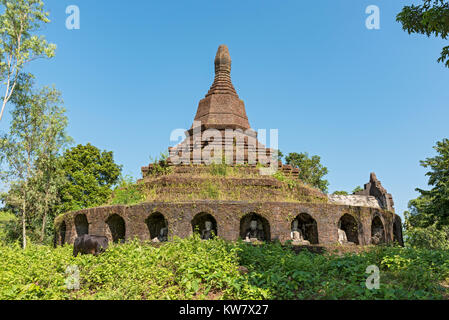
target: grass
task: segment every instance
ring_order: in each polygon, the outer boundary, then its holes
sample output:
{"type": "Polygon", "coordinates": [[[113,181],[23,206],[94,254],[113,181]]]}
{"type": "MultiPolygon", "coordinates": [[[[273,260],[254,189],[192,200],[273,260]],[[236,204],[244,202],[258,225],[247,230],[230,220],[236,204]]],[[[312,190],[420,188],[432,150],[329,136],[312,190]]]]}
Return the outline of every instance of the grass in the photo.
{"type": "Polygon", "coordinates": [[[325,254],[314,254],[307,251],[296,253],[288,247],[275,243],[254,246],[240,242],[231,243],[220,240],[201,241],[196,235],[186,239],[180,239],[158,246],[133,241],[122,245],[114,245],[99,257],[87,256],[72,257],[72,247],[68,245],[54,249],[50,247],[33,245],[24,251],[16,244],[0,245],[0,299],[201,299],[396,299],[444,299],[448,297],[449,253],[445,251],[386,247],[365,248],[359,252],[338,254],[331,251],[325,254]],[[366,270],[371,264],[380,268],[380,288],[376,290],[367,290],[365,283],[368,276],[366,270]],[[80,289],[68,290],[66,284],[68,266],[76,266],[79,271],[80,289]],[[243,265],[248,272],[238,272],[243,265]]]}
{"type": "Polygon", "coordinates": [[[115,190],[113,196],[105,205],[115,204],[130,205],[153,201],[164,202],[179,202],[201,200],[244,201],[251,202],[258,201],[281,202],[315,202],[326,203],[328,198],[316,189],[304,184],[299,180],[279,172],[272,176],[261,176],[257,168],[246,166],[232,166],[212,163],[211,165],[170,167],[171,171],[161,175],[157,172],[149,175],[137,184],[127,182],[115,190]]]}

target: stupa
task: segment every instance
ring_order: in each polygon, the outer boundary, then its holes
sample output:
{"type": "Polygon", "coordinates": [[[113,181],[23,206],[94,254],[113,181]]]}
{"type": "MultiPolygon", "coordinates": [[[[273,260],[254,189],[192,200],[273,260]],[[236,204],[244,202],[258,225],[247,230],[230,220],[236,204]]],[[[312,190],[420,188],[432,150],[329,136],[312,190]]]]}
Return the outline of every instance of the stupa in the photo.
{"type": "Polygon", "coordinates": [[[327,195],[316,189],[305,184],[298,178],[299,170],[277,160],[276,151],[259,142],[256,131],[251,128],[245,108],[231,81],[231,58],[227,46],[220,45],[215,58],[215,78],[210,90],[199,103],[193,123],[182,142],[169,149],[169,157],[161,161],[142,167],[142,179],[139,181],[146,198],[144,202],[132,205],[119,205],[105,206],[66,213],[55,220],[56,244],[73,243],[76,238],[84,234],[104,235],[114,242],[128,241],[135,238],[145,241],[161,242],[169,241],[175,237],[186,237],[197,231],[205,241],[216,236],[231,241],[241,239],[248,242],[273,241],[291,241],[295,245],[318,245],[323,244],[364,245],[396,242],[403,245],[401,219],[394,211],[393,199],[373,173],[363,191],[350,195],[327,195]],[[274,169],[270,174],[262,169],[274,169]]]}

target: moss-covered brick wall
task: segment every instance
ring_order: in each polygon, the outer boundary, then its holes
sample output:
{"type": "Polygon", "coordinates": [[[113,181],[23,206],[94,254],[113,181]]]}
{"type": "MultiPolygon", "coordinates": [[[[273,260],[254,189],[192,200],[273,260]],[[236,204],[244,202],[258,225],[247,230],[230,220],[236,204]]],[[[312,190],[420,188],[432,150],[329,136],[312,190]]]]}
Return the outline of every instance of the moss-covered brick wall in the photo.
{"type": "MultiPolygon", "coordinates": [[[[175,236],[186,237],[193,233],[192,221],[197,214],[208,213],[213,216],[217,224],[217,232],[219,237],[232,241],[238,240],[240,236],[240,224],[246,214],[256,213],[268,221],[271,240],[277,240],[284,242],[290,239],[292,221],[301,213],[307,213],[317,222],[319,244],[337,243],[338,239],[337,231],[339,219],[345,214],[352,215],[358,224],[358,240],[361,245],[371,244],[371,224],[375,216],[379,216],[383,224],[387,243],[394,240],[393,230],[401,230],[400,218],[393,213],[373,208],[320,203],[254,202],[204,200],[178,203],[145,203],[132,206],[115,206],[94,208],[65,214],[56,221],[57,243],[61,244],[64,237],[66,243],[72,244],[78,235],[75,220],[76,215],[85,215],[88,222],[88,233],[95,235],[105,235],[112,241],[111,230],[107,223],[108,219],[113,215],[117,215],[123,218],[125,229],[124,233],[126,241],[136,238],[144,241],[151,240],[147,220],[150,215],[157,212],[162,214],[168,223],[169,239],[175,236]],[[65,229],[65,235],[61,232],[65,229]]],[[[396,236],[402,239],[402,234],[396,236]]],[[[78,227],[78,231],[84,229],[78,227]]]]}

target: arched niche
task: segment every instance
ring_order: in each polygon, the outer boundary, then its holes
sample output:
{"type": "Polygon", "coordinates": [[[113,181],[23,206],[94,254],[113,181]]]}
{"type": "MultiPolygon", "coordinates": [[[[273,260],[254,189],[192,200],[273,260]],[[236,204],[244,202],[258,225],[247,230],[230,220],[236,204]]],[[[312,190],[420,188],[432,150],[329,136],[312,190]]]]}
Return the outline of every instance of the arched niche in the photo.
{"type": "Polygon", "coordinates": [[[355,244],[359,244],[359,229],[358,224],[356,220],[353,216],[348,214],[344,214],[340,219],[338,225],[339,229],[343,230],[346,233],[347,241],[355,244]]]}
{"type": "Polygon", "coordinates": [[[297,224],[297,228],[301,231],[304,238],[304,240],[306,240],[310,242],[310,244],[318,244],[319,242],[317,223],[315,219],[313,217],[306,213],[301,213],[293,220],[291,226],[293,232],[294,230],[295,222],[295,220],[297,224]]]}
{"type": "Polygon", "coordinates": [[[163,214],[158,212],[155,212],[150,215],[145,221],[149,231],[151,241],[152,240],[157,238],[160,242],[164,242],[167,241],[168,229],[168,223],[163,214]]]}
{"type": "Polygon", "coordinates": [[[243,239],[251,238],[256,239],[260,241],[270,241],[271,237],[270,226],[268,220],[260,215],[255,213],[249,213],[242,217],[240,223],[240,237],[243,239]],[[257,229],[256,231],[251,228],[251,222],[254,221],[257,223],[257,229]]]}
{"type": "Polygon", "coordinates": [[[379,216],[375,216],[372,221],[371,228],[371,243],[376,245],[385,243],[385,229],[383,224],[382,221],[379,216]]]}
{"type": "Polygon", "coordinates": [[[195,216],[191,221],[193,233],[198,232],[203,240],[208,240],[218,235],[217,232],[217,224],[216,220],[211,214],[207,213],[200,213],[196,215],[195,216]]]}
{"type": "Polygon", "coordinates": [[[123,218],[117,214],[113,214],[107,219],[106,223],[108,227],[112,241],[115,243],[123,243],[125,239],[126,231],[126,227],[125,222],[123,218]]]}
{"type": "Polygon", "coordinates": [[[85,214],[78,214],[75,218],[75,225],[77,236],[80,237],[89,233],[89,226],[87,218],[85,214]]]}

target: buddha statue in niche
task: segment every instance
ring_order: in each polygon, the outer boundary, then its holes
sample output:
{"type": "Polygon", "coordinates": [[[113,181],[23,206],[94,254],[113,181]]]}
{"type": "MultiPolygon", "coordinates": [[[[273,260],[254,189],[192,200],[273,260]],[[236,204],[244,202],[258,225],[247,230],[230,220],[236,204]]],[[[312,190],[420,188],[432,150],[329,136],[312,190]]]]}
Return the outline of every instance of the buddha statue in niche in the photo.
{"type": "Polygon", "coordinates": [[[245,242],[265,241],[264,240],[265,236],[264,238],[263,226],[261,222],[257,220],[251,220],[249,229],[246,232],[245,242]]]}
{"type": "Polygon", "coordinates": [[[210,221],[206,221],[205,224],[205,228],[202,230],[201,235],[201,239],[206,240],[212,239],[215,236],[214,231],[213,229],[212,231],[213,223],[210,221]]]}
{"type": "Polygon", "coordinates": [[[347,237],[346,232],[342,229],[341,222],[339,222],[338,229],[338,242],[342,245],[353,245],[356,243],[350,242],[348,241],[347,237]]]}
{"type": "Polygon", "coordinates": [[[168,240],[168,228],[166,227],[162,227],[164,228],[161,228],[158,236],[153,239],[152,238],[152,242],[156,243],[163,242],[167,242],[168,240]]]}
{"type": "Polygon", "coordinates": [[[310,243],[309,241],[304,239],[304,234],[302,230],[298,227],[299,223],[299,222],[296,218],[293,222],[291,236],[292,240],[292,244],[297,245],[310,245],[310,243]]]}
{"type": "Polygon", "coordinates": [[[373,229],[372,241],[372,245],[373,244],[377,245],[383,243],[383,229],[380,227],[373,229]]]}

